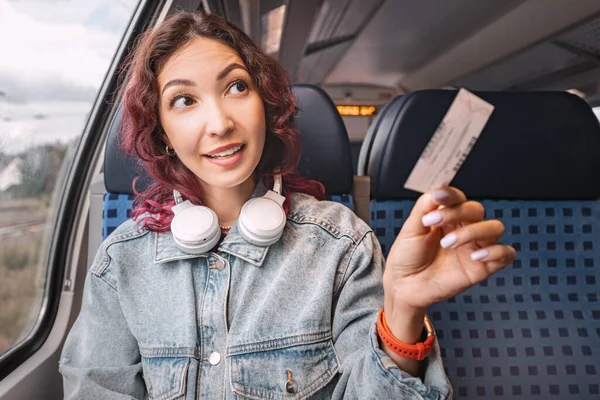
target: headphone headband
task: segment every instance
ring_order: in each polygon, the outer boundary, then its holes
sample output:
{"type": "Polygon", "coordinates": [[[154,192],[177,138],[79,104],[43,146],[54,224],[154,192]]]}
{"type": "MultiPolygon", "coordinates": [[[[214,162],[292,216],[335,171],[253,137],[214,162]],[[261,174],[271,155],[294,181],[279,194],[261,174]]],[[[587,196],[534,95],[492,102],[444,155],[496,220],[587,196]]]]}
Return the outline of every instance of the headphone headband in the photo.
{"type": "MultiPolygon", "coordinates": [[[[276,243],[282,235],[286,222],[286,216],[282,206],[286,198],[281,195],[282,189],[282,176],[276,172],[274,176],[273,188],[261,197],[252,198],[245,203],[238,218],[238,231],[243,238],[250,243],[261,246],[266,246],[276,243]]],[[[187,253],[200,254],[211,250],[218,242],[221,232],[219,227],[217,215],[208,207],[193,204],[188,200],[184,200],[180,192],[174,188],[173,194],[176,205],[171,208],[175,215],[171,223],[171,230],[175,242],[181,250],[187,253]]]]}
{"type": "Polygon", "coordinates": [[[173,191],[174,199],[176,204],[179,204],[183,202],[183,198],[181,194],[178,190],[174,189],[173,191]]]}
{"type": "Polygon", "coordinates": [[[282,179],[281,174],[278,173],[274,175],[274,185],[272,190],[277,193],[277,194],[282,195],[282,179]]]}

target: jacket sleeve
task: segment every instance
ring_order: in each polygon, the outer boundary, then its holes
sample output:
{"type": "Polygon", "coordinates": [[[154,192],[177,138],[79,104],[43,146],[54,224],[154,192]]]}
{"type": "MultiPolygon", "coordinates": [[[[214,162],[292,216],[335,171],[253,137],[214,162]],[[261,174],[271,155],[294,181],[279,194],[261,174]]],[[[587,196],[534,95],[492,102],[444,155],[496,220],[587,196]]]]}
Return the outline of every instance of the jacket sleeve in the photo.
{"type": "Polygon", "coordinates": [[[137,342],[130,331],[121,309],[116,283],[108,273],[97,273],[97,264],[107,259],[100,254],[102,247],[86,278],[84,289],[81,311],[66,340],[59,364],[59,370],[63,377],[64,399],[141,399],[145,397],[146,390],[142,375],[141,359],[137,342]]]}
{"type": "Polygon", "coordinates": [[[356,246],[345,269],[344,276],[334,298],[333,337],[336,351],[341,361],[341,375],[334,391],[333,399],[339,400],[362,399],[446,399],[452,398],[452,389],[444,371],[439,348],[437,344],[431,355],[423,362],[425,371],[423,380],[405,373],[395,363],[380,347],[376,327],[377,314],[383,305],[383,290],[382,283],[384,262],[380,246],[372,232],[368,232],[356,246]]]}

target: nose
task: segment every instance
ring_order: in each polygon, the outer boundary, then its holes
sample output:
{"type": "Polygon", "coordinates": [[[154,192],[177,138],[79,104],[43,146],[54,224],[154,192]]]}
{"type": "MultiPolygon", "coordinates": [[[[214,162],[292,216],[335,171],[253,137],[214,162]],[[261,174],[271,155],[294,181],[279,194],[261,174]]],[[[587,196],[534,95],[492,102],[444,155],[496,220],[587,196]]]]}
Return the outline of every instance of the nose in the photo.
{"type": "Polygon", "coordinates": [[[230,132],[234,128],[234,123],[227,110],[219,101],[214,101],[209,103],[205,110],[206,122],[206,133],[210,136],[223,136],[230,132]]]}

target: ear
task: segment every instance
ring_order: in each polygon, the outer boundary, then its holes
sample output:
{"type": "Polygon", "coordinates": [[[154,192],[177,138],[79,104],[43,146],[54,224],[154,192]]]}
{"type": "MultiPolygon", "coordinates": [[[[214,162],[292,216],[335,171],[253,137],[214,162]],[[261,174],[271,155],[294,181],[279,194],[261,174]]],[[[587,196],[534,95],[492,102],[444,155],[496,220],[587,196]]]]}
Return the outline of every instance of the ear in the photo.
{"type": "Polygon", "coordinates": [[[158,128],[158,133],[163,143],[171,148],[173,148],[173,147],[169,139],[161,125],[159,125],[158,128]]]}
{"type": "Polygon", "coordinates": [[[165,147],[163,147],[164,151],[166,151],[167,154],[172,156],[175,155],[175,151],[169,139],[165,133],[163,132],[160,136],[161,140],[163,143],[165,147]]]}

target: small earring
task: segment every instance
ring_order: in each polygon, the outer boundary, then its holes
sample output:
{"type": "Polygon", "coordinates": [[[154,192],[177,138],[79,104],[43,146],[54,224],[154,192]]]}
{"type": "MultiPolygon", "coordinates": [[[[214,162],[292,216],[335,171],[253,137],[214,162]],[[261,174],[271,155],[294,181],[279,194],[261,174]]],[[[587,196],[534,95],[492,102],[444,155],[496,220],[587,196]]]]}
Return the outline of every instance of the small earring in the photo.
{"type": "Polygon", "coordinates": [[[174,149],[172,149],[172,153],[170,150],[168,145],[166,145],[166,151],[167,155],[171,156],[175,156],[176,153],[175,153],[174,149]]]}

